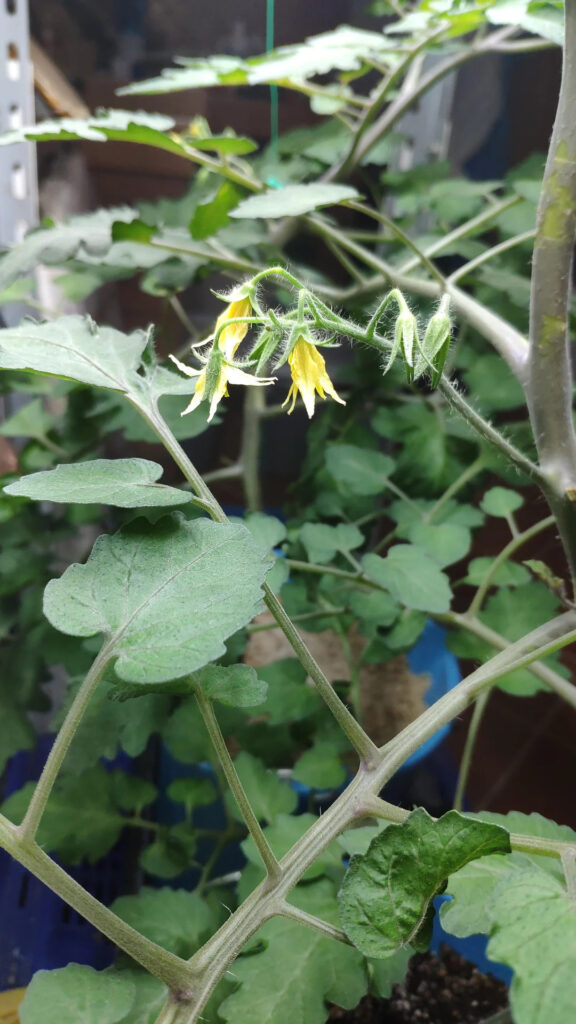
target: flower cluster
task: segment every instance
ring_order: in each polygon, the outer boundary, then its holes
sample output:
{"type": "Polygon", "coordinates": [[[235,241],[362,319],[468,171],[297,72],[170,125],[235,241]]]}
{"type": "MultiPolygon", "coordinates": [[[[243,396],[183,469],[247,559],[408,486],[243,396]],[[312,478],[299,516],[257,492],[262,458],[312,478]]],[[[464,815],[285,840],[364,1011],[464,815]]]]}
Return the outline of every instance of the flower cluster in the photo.
{"type": "MultiPolygon", "coordinates": [[[[203,400],[209,401],[209,412],[208,421],[211,421],[222,398],[228,397],[228,384],[239,384],[253,386],[265,386],[273,383],[276,378],[260,377],[247,372],[235,359],[237,351],[248,331],[253,310],[250,297],[240,289],[230,295],[227,307],[217,320],[212,338],[213,344],[203,369],[194,369],[172,356],[172,360],[185,375],[198,378],[193,398],[181,415],[189,413],[198,407],[203,400]]],[[[316,394],[323,399],[329,396],[341,404],[345,404],[336,391],[327,373],[325,361],[309,334],[295,332],[295,340],[290,346],[286,356],[291,372],[292,382],[283,406],[291,402],[289,413],[293,411],[299,393],[310,418],[314,414],[316,394]]]]}

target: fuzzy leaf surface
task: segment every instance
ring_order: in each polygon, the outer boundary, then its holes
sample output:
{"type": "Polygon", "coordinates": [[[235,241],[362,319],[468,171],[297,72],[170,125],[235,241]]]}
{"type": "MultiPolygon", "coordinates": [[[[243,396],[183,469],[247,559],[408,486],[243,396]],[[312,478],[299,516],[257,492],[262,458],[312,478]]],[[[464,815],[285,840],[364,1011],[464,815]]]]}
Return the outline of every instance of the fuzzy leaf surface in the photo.
{"type": "Polygon", "coordinates": [[[393,459],[379,452],[366,449],[353,445],[342,445],[329,445],[326,451],[326,468],[338,485],[348,493],[360,496],[369,496],[379,494],[385,489],[387,477],[391,474],[394,468],[393,459]]]}
{"type": "Polygon", "coordinates": [[[340,916],[343,929],[355,946],[368,956],[386,958],[400,948],[410,944],[418,950],[427,949],[430,941],[434,914],[432,902],[434,897],[445,890],[447,876],[470,861],[489,854],[510,852],[509,834],[498,826],[468,819],[452,810],[435,821],[421,808],[413,812],[404,824],[390,826],[373,839],[366,855],[352,859],[339,895],[340,916]]]}
{"type": "Polygon", "coordinates": [[[62,969],[37,972],[28,987],[24,1001],[19,1010],[20,1024],[80,1024],[117,1024],[126,1018],[134,1003],[135,987],[131,972],[119,973],[97,971],[91,967],[73,963],[62,969]]]}
{"type": "Polygon", "coordinates": [[[541,871],[527,870],[506,878],[496,889],[490,910],[494,928],[486,951],[489,958],[505,963],[513,969],[514,975],[510,993],[511,1007],[516,1024],[562,1024],[572,1018],[576,1001],[576,907],[563,882],[541,871]]]}
{"type": "Polygon", "coordinates": [[[154,889],[145,887],[137,895],[121,896],[112,905],[112,910],[126,922],[153,941],[179,956],[188,957],[197,949],[201,941],[210,929],[212,921],[212,913],[209,906],[196,893],[168,888],[154,889]]]}
{"type": "Polygon", "coordinates": [[[364,557],[362,563],[365,572],[374,581],[387,589],[393,598],[412,609],[438,613],[446,612],[450,608],[451,592],[448,579],[435,562],[421,549],[413,545],[403,544],[391,546],[385,559],[375,554],[369,554],[364,557]]]}
{"type": "MultiPolygon", "coordinates": [[[[518,872],[541,870],[560,882],[563,876],[559,860],[536,854],[513,851],[507,856],[488,856],[471,862],[460,869],[449,878],[447,889],[453,899],[443,904],[440,915],[443,927],[450,933],[459,937],[489,933],[492,925],[491,907],[496,888],[505,877],[511,878],[518,872]]],[[[576,833],[567,826],[559,825],[537,813],[527,814],[514,811],[505,815],[489,812],[482,812],[478,816],[484,821],[501,826],[512,832],[555,841],[572,842],[576,845],[576,833]]]]}
{"type": "MultiPolygon", "coordinates": [[[[266,924],[257,934],[267,945],[261,953],[240,958],[234,965],[234,974],[241,987],[221,1004],[218,1013],[229,1024],[310,1024],[324,1024],[328,1013],[325,1002],[329,1001],[348,1009],[354,1008],[366,992],[367,980],[363,959],[357,951],[288,919],[279,918],[266,924]]],[[[308,912],[329,921],[335,919],[336,903],[334,887],[330,881],[324,879],[293,892],[290,901],[308,912]]]]}
{"type": "Polygon", "coordinates": [[[52,375],[118,391],[129,391],[138,381],[136,373],[142,353],[149,340],[148,333],[140,330],[127,335],[110,327],[99,327],[89,318],[78,316],[67,316],[54,321],[42,323],[26,321],[19,326],[0,330],[0,368],[22,370],[52,375]]]}
{"type": "Polygon", "coordinates": [[[346,185],[309,183],[305,184],[289,185],[281,189],[272,189],[262,194],[251,196],[240,203],[229,213],[232,218],[260,218],[271,219],[301,215],[322,207],[334,205],[346,200],[359,199],[359,193],[353,188],[346,185]]]}
{"type": "Polygon", "coordinates": [[[338,552],[354,550],[364,543],[364,537],[360,530],[352,524],[342,523],[335,526],[319,523],[305,523],[300,532],[300,538],[307,552],[310,561],[322,563],[330,562],[338,552]]]}
{"type": "Polygon", "coordinates": [[[198,687],[208,699],[215,700],[232,707],[251,707],[262,704],[266,699],[268,686],[264,681],[258,678],[254,669],[250,666],[237,664],[230,666],[207,665],[194,674],[193,681],[194,686],[198,687]]]}
{"type": "Polygon", "coordinates": [[[4,490],[8,494],[57,503],[98,503],[125,508],[180,505],[189,502],[193,496],[188,492],[155,482],[162,476],[163,468],[150,460],[130,459],[104,460],[58,465],[52,470],[30,474],[8,485],[4,490]]]}
{"type": "Polygon", "coordinates": [[[104,633],[116,660],[115,671],[120,678],[135,683],[166,682],[195,671],[224,654],[224,641],[254,617],[260,607],[262,583],[269,563],[244,527],[198,520],[186,521],[180,516],[169,516],[152,526],[139,518],[112,536],[98,538],[86,565],[71,565],[60,579],[51,581],[44,592],[44,612],[51,623],[61,631],[78,637],[104,633]]]}

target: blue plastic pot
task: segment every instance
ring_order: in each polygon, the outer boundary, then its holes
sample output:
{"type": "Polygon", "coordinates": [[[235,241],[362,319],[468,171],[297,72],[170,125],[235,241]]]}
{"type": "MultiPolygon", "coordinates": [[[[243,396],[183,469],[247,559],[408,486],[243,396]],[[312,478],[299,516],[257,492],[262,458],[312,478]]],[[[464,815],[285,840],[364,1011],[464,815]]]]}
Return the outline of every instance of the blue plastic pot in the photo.
{"type": "MultiPolygon", "coordinates": [[[[416,674],[429,674],[431,681],[424,697],[426,705],[430,706],[457,685],[462,678],[458,661],[446,646],[446,630],[431,620],[426,625],[417,643],[407,656],[408,663],[411,671],[416,674]]],[[[450,732],[451,725],[447,724],[421,745],[404,764],[403,769],[413,767],[435,750],[450,732]]]]}

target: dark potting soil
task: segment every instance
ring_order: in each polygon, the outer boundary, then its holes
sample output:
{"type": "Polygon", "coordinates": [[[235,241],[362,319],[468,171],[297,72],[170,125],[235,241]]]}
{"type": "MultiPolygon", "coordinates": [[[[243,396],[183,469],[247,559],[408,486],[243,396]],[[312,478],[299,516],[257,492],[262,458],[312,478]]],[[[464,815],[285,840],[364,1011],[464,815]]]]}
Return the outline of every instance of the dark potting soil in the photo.
{"type": "Polygon", "coordinates": [[[472,964],[445,946],[440,957],[428,953],[415,955],[412,959],[404,982],[394,987],[391,998],[384,1000],[366,996],[354,1011],[345,1011],[337,1007],[332,1008],[328,1021],[337,1021],[341,1024],[480,1024],[508,1006],[507,989],[505,984],[489,975],[484,975],[472,964]]]}

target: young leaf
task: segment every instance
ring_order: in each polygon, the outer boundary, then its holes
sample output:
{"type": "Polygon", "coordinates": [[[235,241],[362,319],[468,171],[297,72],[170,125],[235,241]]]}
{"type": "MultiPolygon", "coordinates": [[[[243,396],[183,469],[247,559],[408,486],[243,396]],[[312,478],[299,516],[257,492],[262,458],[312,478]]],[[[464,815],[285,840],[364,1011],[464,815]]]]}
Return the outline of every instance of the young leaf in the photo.
{"type": "Polygon", "coordinates": [[[211,927],[212,915],[210,908],[198,895],[184,890],[143,888],[137,895],[119,897],[112,905],[112,910],[125,921],[148,938],[181,957],[189,957],[194,953],[211,927]]]}
{"type": "MultiPolygon", "coordinates": [[[[310,1024],[324,1024],[327,1016],[326,1000],[348,1009],[354,1008],[366,992],[367,980],[363,959],[355,950],[288,919],[277,918],[264,926],[257,935],[267,944],[262,952],[241,958],[234,964],[233,972],[241,987],[220,1005],[218,1013],[229,1024],[310,1024]]],[[[293,891],[289,900],[306,911],[330,922],[335,918],[335,894],[333,884],[326,879],[293,891]]]]}
{"type": "MultiPolygon", "coordinates": [[[[280,860],[318,819],[315,815],[308,813],[298,815],[278,814],[274,823],[268,826],[264,831],[269,843],[275,854],[280,860]]],[[[303,877],[307,881],[317,878],[328,870],[341,869],[342,865],[342,850],[335,841],[323,851],[307,871],[303,877]]],[[[250,836],[240,845],[250,863],[261,870],[261,860],[253,840],[250,836]]]]}
{"type": "MultiPolygon", "coordinates": [[[[498,567],[493,577],[494,586],[503,587],[507,586],[512,587],[521,586],[530,581],[530,574],[524,566],[512,561],[507,561],[498,567]]],[[[468,571],[464,581],[468,584],[476,587],[482,584],[493,564],[494,559],[489,557],[480,557],[471,560],[468,565],[468,571]]]]}
{"type": "Polygon", "coordinates": [[[359,198],[359,193],[352,187],[345,185],[311,183],[307,184],[289,185],[281,189],[272,189],[259,195],[251,196],[243,201],[230,212],[232,218],[261,218],[270,219],[301,215],[323,207],[334,205],[347,200],[359,198]]]}
{"type": "Polygon", "coordinates": [[[462,525],[445,523],[437,525],[420,521],[412,524],[407,534],[409,540],[416,546],[421,548],[438,565],[442,567],[452,564],[464,558],[470,548],[471,540],[470,530],[462,525]]]}
{"type": "Polygon", "coordinates": [[[182,505],[193,499],[190,493],[176,488],[156,483],[163,471],[161,466],[151,461],[133,458],[129,459],[107,460],[103,459],[73,464],[58,465],[52,470],[36,473],[23,477],[4,488],[7,494],[58,503],[98,503],[125,508],[182,505]]]}
{"type": "Polygon", "coordinates": [[[313,747],[300,756],[294,767],[293,776],[296,781],[317,790],[334,789],[342,785],[346,778],[346,770],[332,744],[328,741],[317,740],[313,747]]]}
{"type": "Polygon", "coordinates": [[[264,681],[258,678],[254,669],[249,666],[239,664],[225,667],[217,665],[208,665],[194,673],[192,680],[193,685],[199,688],[206,697],[232,707],[251,707],[262,704],[266,699],[268,686],[264,681]]]}
{"type": "Polygon", "coordinates": [[[505,518],[519,508],[524,504],[524,498],[516,492],[506,488],[498,487],[494,487],[487,491],[480,502],[480,506],[488,515],[505,518]]]}
{"type": "Polygon", "coordinates": [[[133,970],[129,971],[122,969],[122,977],[130,977],[133,981],[135,989],[134,1002],[128,1015],[121,1020],[118,1024],[154,1024],[168,996],[168,989],[160,980],[142,970],[133,970]]]}
{"type": "Polygon", "coordinates": [[[0,329],[0,367],[48,374],[118,391],[129,391],[139,380],[136,371],[140,363],[140,358],[149,340],[149,332],[141,331],[125,334],[109,327],[99,327],[89,317],[67,316],[44,324],[27,321],[17,327],[0,329]]]}
{"type": "Polygon", "coordinates": [[[181,778],[173,781],[167,789],[167,795],[172,802],[184,804],[189,812],[195,807],[213,804],[217,797],[217,793],[212,782],[206,779],[186,778],[181,778]]]}
{"type": "MultiPolygon", "coordinates": [[[[235,766],[250,803],[259,821],[273,823],[279,814],[290,815],[296,808],[298,800],[296,792],[286,781],[282,781],[274,771],[267,769],[262,762],[244,750],[235,760],[235,766]]],[[[235,817],[242,821],[242,816],[238,810],[234,801],[231,797],[229,801],[230,808],[235,817]]]]}
{"type": "Polygon", "coordinates": [[[27,989],[24,1001],[19,1009],[20,1024],[79,1024],[118,1024],[126,1018],[134,1003],[136,991],[131,972],[109,972],[97,971],[91,967],[73,963],[66,967],[50,971],[41,970],[36,973],[27,989]]]}
{"type": "Polygon", "coordinates": [[[271,663],[258,669],[258,676],[268,684],[268,693],[266,702],[261,711],[269,715],[269,724],[274,725],[283,724],[288,721],[298,721],[316,712],[319,707],[318,695],[314,689],[305,685],[306,673],[299,661],[293,658],[286,658],[271,663]]]}
{"type": "Polygon", "coordinates": [[[164,518],[152,526],[139,518],[112,536],[99,537],[86,565],[71,565],[59,580],[50,581],[44,593],[44,612],[54,627],[75,637],[105,633],[112,656],[116,658],[115,671],[122,680],[138,683],[166,682],[184,676],[223,656],[225,640],[252,619],[260,608],[262,584],[268,565],[261,550],[243,527],[198,520],[186,521],[179,515],[164,518]]]}
{"type": "MultiPolygon", "coordinates": [[[[101,763],[79,775],[67,775],[59,779],[51,794],[46,810],[39,827],[38,840],[42,847],[50,851],[57,851],[68,863],[77,864],[85,857],[93,864],[112,848],[118,839],[123,827],[123,821],[114,793],[114,779],[101,763]]],[[[31,796],[35,788],[35,783],[29,782],[22,788],[9,796],[2,806],[2,812],[13,821],[20,822],[24,816],[31,796]]]]}
{"type": "Polygon", "coordinates": [[[418,951],[427,949],[430,941],[434,912],[432,902],[434,897],[445,890],[447,876],[473,859],[489,854],[510,852],[509,834],[498,826],[468,819],[452,810],[435,822],[424,809],[416,809],[403,825],[392,825],[373,839],[366,855],[352,859],[339,895],[340,918],[345,932],[357,948],[367,956],[385,958],[401,947],[412,944],[418,951]]]}
{"type": "Polygon", "coordinates": [[[510,994],[511,1007],[516,1024],[564,1024],[573,1016],[576,1003],[576,907],[564,884],[541,871],[526,870],[504,879],[495,891],[490,910],[494,928],[486,951],[489,958],[507,964],[515,971],[510,994]]]}
{"type": "Polygon", "coordinates": [[[387,477],[391,474],[394,468],[393,460],[379,452],[365,449],[352,445],[330,445],[326,451],[326,467],[339,486],[349,493],[362,496],[368,496],[380,494],[385,489],[387,477]]]}
{"type": "Polygon", "coordinates": [[[300,538],[307,552],[309,560],[313,562],[326,563],[331,561],[338,552],[354,550],[364,543],[364,537],[360,530],[354,525],[343,523],[333,526],[317,523],[305,523],[300,532],[300,538]]]}
{"type": "Polygon", "coordinates": [[[237,190],[230,182],[225,180],[220,186],[211,200],[205,203],[198,204],[189,226],[192,238],[202,240],[214,234],[229,223],[230,212],[238,203],[239,194],[237,190]]]}
{"type": "Polygon", "coordinates": [[[363,569],[370,578],[387,589],[395,599],[410,609],[440,613],[446,612],[450,607],[451,593],[448,579],[435,562],[416,546],[403,544],[390,547],[386,559],[374,554],[367,554],[362,561],[363,569]]]}

